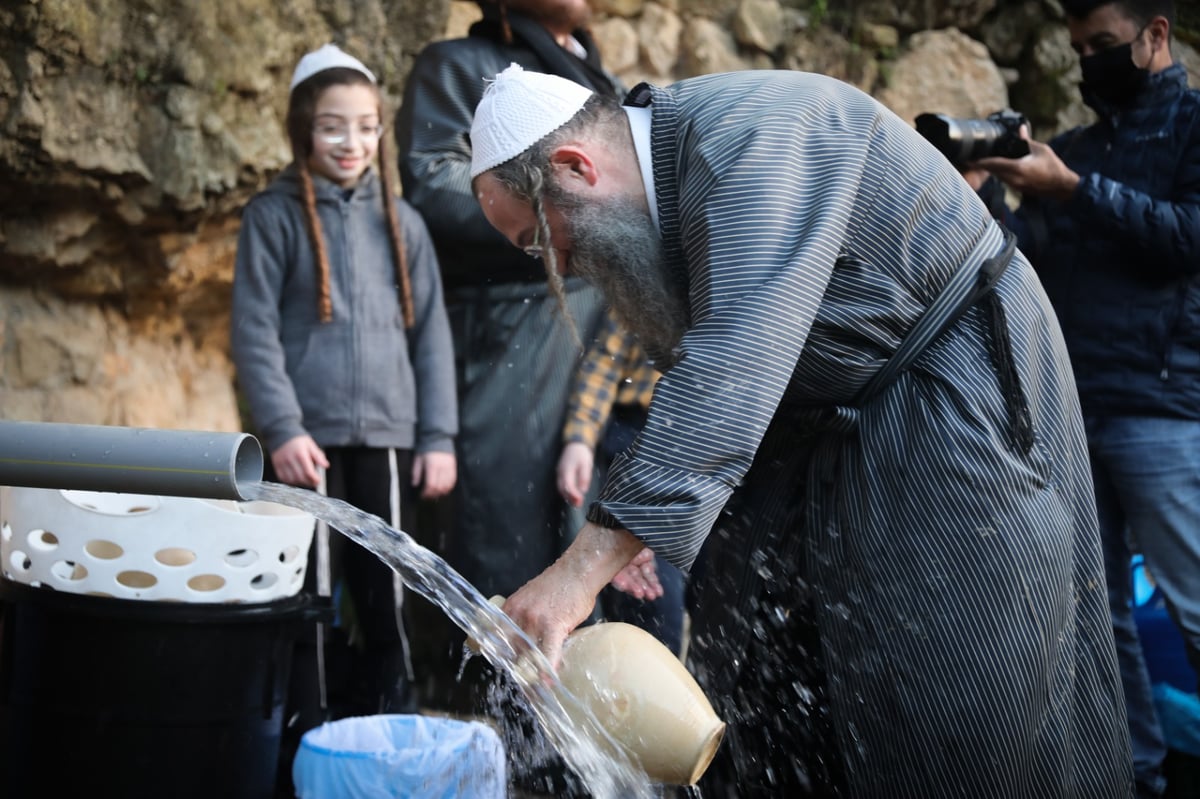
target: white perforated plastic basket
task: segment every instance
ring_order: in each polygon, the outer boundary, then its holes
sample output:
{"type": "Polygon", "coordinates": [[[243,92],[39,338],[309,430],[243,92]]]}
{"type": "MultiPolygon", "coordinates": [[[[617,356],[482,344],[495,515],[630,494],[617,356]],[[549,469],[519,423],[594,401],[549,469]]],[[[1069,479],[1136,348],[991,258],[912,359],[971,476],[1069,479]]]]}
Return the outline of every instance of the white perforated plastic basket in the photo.
{"type": "Polygon", "coordinates": [[[131,599],[195,602],[265,602],[294,595],[302,588],[315,521],[309,514],[273,503],[208,500],[134,494],[12,487],[0,487],[0,570],[7,579],[63,591],[131,599]]]}

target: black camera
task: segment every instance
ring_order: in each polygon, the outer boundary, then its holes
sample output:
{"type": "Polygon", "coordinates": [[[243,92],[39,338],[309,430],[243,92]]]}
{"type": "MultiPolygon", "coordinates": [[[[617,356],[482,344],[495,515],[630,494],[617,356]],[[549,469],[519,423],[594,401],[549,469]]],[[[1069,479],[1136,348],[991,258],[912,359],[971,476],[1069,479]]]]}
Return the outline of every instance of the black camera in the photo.
{"type": "Polygon", "coordinates": [[[1020,158],[1030,153],[1027,141],[1020,136],[1020,127],[1028,122],[1022,113],[1007,109],[993,113],[984,119],[959,119],[942,114],[924,113],[916,117],[916,130],[930,142],[957,168],[964,168],[969,162],[988,157],[1020,158]]]}

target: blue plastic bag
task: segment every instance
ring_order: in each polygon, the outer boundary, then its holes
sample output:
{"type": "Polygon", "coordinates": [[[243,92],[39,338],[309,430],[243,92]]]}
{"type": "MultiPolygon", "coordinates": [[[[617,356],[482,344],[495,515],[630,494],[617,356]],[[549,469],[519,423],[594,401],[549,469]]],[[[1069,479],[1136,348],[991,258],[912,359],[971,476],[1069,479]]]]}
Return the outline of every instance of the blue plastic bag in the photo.
{"type": "Polygon", "coordinates": [[[1152,684],[1167,683],[1185,693],[1195,693],[1197,685],[1197,676],[1187,657],[1184,639],[1168,613],[1162,592],[1152,581],[1141,555],[1135,555],[1132,560],[1133,594],[1132,612],[1136,625],[1148,674],[1152,684]]]}
{"type": "Polygon", "coordinates": [[[293,763],[293,779],[299,799],[373,799],[391,797],[410,799],[505,799],[507,782],[503,745],[495,731],[483,723],[412,715],[379,715],[349,718],[324,724],[305,733],[293,763]]]}
{"type": "Polygon", "coordinates": [[[1164,738],[1171,748],[1196,757],[1200,757],[1200,697],[1193,693],[1187,693],[1165,683],[1153,685],[1153,695],[1163,731],[1164,738]]]}
{"type": "Polygon", "coordinates": [[[1188,659],[1183,637],[1169,616],[1161,591],[1150,578],[1141,555],[1133,556],[1133,611],[1165,743],[1171,749],[1200,758],[1200,696],[1196,695],[1197,676],[1188,659]]]}

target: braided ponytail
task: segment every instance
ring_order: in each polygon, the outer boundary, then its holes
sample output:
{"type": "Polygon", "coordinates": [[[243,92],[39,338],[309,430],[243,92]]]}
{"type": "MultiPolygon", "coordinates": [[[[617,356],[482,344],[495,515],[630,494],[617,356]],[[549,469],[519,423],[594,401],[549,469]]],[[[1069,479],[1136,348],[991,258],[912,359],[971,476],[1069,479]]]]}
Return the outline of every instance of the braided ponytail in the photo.
{"type": "Polygon", "coordinates": [[[378,155],[382,198],[395,260],[395,267],[400,294],[401,307],[406,328],[412,328],[415,318],[410,277],[407,263],[407,259],[389,176],[389,171],[385,166],[387,159],[385,137],[380,139],[378,155]]]}
{"type": "Polygon", "coordinates": [[[301,183],[304,213],[311,243],[315,254],[319,280],[318,303],[318,315],[321,322],[326,323],[332,321],[332,306],[330,282],[330,268],[323,234],[316,208],[315,193],[311,174],[306,161],[298,161],[297,168],[301,183]]]}

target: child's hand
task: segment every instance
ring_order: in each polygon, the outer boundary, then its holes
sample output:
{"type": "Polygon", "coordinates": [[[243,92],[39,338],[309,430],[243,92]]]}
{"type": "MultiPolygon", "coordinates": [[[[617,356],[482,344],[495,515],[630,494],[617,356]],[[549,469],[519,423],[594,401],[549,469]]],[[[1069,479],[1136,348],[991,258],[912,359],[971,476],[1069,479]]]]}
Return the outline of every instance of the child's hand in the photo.
{"type": "Polygon", "coordinates": [[[278,478],[283,483],[311,488],[317,486],[320,480],[320,469],[328,469],[329,463],[324,452],[308,434],[291,438],[271,454],[272,464],[278,478]]]}
{"type": "Polygon", "coordinates": [[[591,483],[594,460],[593,449],[580,442],[570,442],[564,447],[556,468],[557,486],[562,497],[572,506],[580,507],[591,483]]]}
{"type": "Polygon", "coordinates": [[[425,452],[416,454],[413,461],[412,476],[412,485],[422,487],[421,497],[425,499],[434,499],[447,494],[455,487],[457,476],[456,458],[454,454],[445,452],[425,452]]]}

